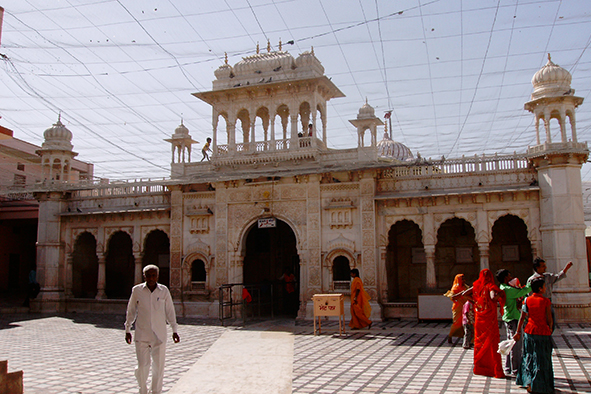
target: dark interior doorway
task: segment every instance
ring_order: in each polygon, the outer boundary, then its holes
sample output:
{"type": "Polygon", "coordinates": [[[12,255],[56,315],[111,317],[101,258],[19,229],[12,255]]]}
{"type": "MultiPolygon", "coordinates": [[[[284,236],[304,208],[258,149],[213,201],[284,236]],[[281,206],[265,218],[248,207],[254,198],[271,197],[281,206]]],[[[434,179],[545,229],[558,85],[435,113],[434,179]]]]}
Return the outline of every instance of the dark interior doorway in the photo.
{"type": "Polygon", "coordinates": [[[170,282],[170,244],[168,236],[166,233],[160,230],[154,230],[147,235],[145,242],[144,253],[142,263],[142,267],[151,264],[155,265],[159,267],[159,278],[158,282],[168,287],[170,282]]]}
{"type": "Polygon", "coordinates": [[[106,260],[106,278],[105,291],[108,298],[115,299],[125,299],[129,298],[134,282],[134,259],[132,247],[132,240],[128,233],[118,231],[111,236],[108,245],[108,250],[106,260]]]}
{"type": "Polygon", "coordinates": [[[274,315],[279,315],[295,317],[299,308],[299,285],[300,273],[295,234],[288,224],[278,219],[275,228],[268,228],[258,229],[256,222],[246,236],[243,272],[244,283],[255,289],[253,293],[253,304],[261,300],[261,315],[270,315],[272,310],[274,315]],[[282,279],[286,270],[294,274],[296,283],[293,287],[293,293],[287,290],[291,287],[282,279]]]}
{"type": "Polygon", "coordinates": [[[87,232],[83,232],[76,240],[74,246],[72,266],[72,292],[75,298],[93,298],[97,295],[98,267],[98,258],[96,254],[96,240],[94,236],[87,232]]]}

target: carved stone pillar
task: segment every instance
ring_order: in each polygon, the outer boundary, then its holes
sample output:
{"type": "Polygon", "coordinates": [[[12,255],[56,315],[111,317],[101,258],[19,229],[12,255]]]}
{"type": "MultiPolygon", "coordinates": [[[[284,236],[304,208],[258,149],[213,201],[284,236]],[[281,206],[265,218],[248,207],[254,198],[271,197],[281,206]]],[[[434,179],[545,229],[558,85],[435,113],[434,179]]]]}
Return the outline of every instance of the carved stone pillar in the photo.
{"type": "Polygon", "coordinates": [[[134,274],[134,284],[138,284],[144,281],[143,280],[142,254],[138,252],[133,252],[135,265],[134,274]]]}
{"type": "Polygon", "coordinates": [[[66,261],[66,277],[65,296],[68,297],[72,297],[73,295],[72,291],[73,281],[73,254],[71,253],[67,256],[66,261]]]}
{"type": "Polygon", "coordinates": [[[480,270],[486,269],[490,269],[489,260],[489,243],[478,243],[479,252],[480,256],[480,270]]]}
{"type": "Polygon", "coordinates": [[[182,259],[182,237],[183,215],[183,196],[181,188],[178,186],[174,186],[170,188],[171,190],[171,204],[170,239],[170,277],[169,281],[171,294],[174,299],[180,297],[181,285],[181,280],[180,275],[182,259]]]}
{"type": "Polygon", "coordinates": [[[104,253],[100,253],[98,257],[98,273],[97,288],[97,292],[96,299],[98,300],[106,298],[105,290],[106,280],[106,257],[104,253]]]}
{"type": "Polygon", "coordinates": [[[429,289],[435,289],[437,286],[436,274],[435,265],[435,245],[424,245],[424,249],[426,258],[426,287],[429,289]]]}

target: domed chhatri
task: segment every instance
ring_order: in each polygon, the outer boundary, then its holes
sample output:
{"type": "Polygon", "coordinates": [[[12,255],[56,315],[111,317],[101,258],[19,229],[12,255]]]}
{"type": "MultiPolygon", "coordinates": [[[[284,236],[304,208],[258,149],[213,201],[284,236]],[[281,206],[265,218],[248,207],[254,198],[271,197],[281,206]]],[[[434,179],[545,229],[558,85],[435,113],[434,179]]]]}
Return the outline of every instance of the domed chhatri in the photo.
{"type": "Polygon", "coordinates": [[[368,102],[366,98],[366,103],[360,108],[358,112],[357,119],[365,119],[374,118],[375,116],[375,112],[374,108],[370,105],[369,106],[368,102]]]}
{"type": "Polygon", "coordinates": [[[176,128],[174,134],[173,133],[173,138],[184,138],[189,136],[189,132],[188,128],[184,125],[182,120],[181,119],[181,124],[176,128]]]}
{"type": "Polygon", "coordinates": [[[51,127],[45,130],[44,135],[44,141],[42,145],[42,150],[64,150],[71,151],[73,147],[71,143],[72,137],[72,133],[65,126],[61,121],[61,115],[60,115],[57,122],[51,127]]]}
{"type": "Polygon", "coordinates": [[[377,144],[377,153],[378,159],[383,160],[410,161],[409,160],[414,160],[414,156],[409,148],[403,144],[392,140],[388,134],[387,123],[385,129],[384,136],[383,140],[379,141],[377,144]]]}
{"type": "Polygon", "coordinates": [[[534,88],[534,90],[531,96],[532,100],[545,97],[555,97],[567,95],[574,95],[574,91],[571,87],[572,76],[569,71],[552,62],[550,54],[548,54],[548,63],[540,69],[533,77],[531,82],[534,88]]]}

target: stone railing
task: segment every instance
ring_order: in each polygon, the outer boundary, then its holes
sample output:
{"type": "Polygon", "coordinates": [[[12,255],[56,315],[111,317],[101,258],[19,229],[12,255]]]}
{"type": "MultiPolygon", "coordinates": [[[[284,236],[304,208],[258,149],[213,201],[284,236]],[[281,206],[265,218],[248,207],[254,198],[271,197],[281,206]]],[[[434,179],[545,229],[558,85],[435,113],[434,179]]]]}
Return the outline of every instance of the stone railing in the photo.
{"type": "Polygon", "coordinates": [[[543,144],[528,147],[527,155],[531,157],[538,156],[550,153],[568,153],[572,152],[577,153],[588,153],[588,147],[587,142],[575,142],[570,141],[566,142],[549,143],[547,141],[543,144]]]}
{"type": "Polygon", "coordinates": [[[253,153],[287,151],[291,149],[300,149],[315,148],[323,145],[320,140],[319,140],[314,137],[297,137],[298,146],[294,147],[292,144],[293,139],[286,139],[240,143],[236,143],[232,145],[217,145],[215,149],[216,153],[213,158],[223,158],[234,153],[238,153],[242,154],[247,153],[253,153]]]}
{"type": "Polygon", "coordinates": [[[457,159],[425,160],[418,160],[412,163],[397,165],[382,171],[382,178],[400,178],[423,177],[431,177],[441,175],[466,174],[475,173],[491,173],[507,171],[525,170],[529,167],[527,154],[499,155],[495,154],[494,156],[484,156],[464,157],[457,159]]]}

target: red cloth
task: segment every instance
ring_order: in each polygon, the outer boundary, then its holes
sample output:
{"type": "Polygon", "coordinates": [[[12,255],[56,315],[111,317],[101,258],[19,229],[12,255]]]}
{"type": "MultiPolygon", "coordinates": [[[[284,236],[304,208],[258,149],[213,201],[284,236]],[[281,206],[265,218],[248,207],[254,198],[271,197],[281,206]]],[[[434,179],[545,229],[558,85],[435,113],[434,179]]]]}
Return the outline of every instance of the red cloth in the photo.
{"type": "Polygon", "coordinates": [[[474,283],[473,290],[473,296],[475,303],[475,321],[474,330],[475,334],[474,345],[474,374],[499,378],[504,378],[503,363],[500,355],[497,351],[500,340],[500,335],[498,326],[497,309],[497,302],[501,303],[501,311],[504,305],[504,293],[496,286],[492,272],[488,269],[485,269],[480,272],[480,278],[474,283]],[[498,300],[492,301],[490,294],[491,290],[500,296],[498,300]]]}
{"type": "Polygon", "coordinates": [[[248,303],[252,302],[252,298],[250,294],[246,288],[243,288],[242,292],[242,296],[243,300],[244,300],[248,303]]]}
{"type": "Polygon", "coordinates": [[[528,297],[525,301],[528,311],[528,322],[524,330],[525,333],[533,335],[551,335],[552,333],[547,321],[546,314],[546,308],[551,304],[550,300],[537,293],[535,293],[528,297]]]}

